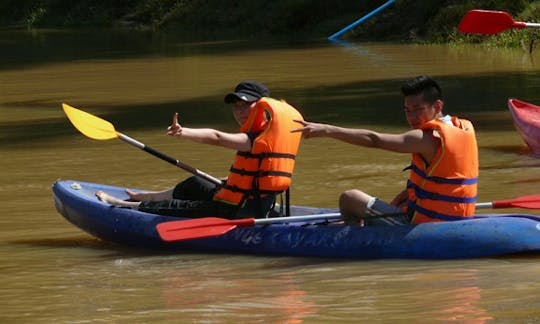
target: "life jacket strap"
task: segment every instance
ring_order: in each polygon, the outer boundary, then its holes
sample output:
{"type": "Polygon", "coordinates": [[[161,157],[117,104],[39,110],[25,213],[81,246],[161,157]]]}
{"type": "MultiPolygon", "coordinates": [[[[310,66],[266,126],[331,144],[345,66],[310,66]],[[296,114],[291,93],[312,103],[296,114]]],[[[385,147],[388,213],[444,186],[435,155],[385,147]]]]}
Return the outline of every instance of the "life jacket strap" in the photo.
{"type": "Polygon", "coordinates": [[[292,173],[280,171],[250,171],[243,169],[239,169],[231,167],[230,172],[238,174],[245,176],[261,177],[266,176],[279,176],[292,178],[292,173]]]}
{"type": "Polygon", "coordinates": [[[233,192],[237,192],[242,193],[245,195],[248,195],[257,196],[257,194],[278,194],[284,191],[265,190],[255,189],[245,189],[235,186],[233,186],[225,184],[222,187],[229,190],[233,192]]]}
{"type": "Polygon", "coordinates": [[[429,181],[436,183],[446,184],[465,185],[472,185],[478,183],[478,177],[472,178],[467,178],[455,179],[445,178],[441,177],[429,176],[412,163],[412,164],[402,170],[404,171],[411,170],[422,178],[429,181]]]}
{"type": "Polygon", "coordinates": [[[260,159],[269,158],[282,158],[291,159],[295,160],[296,156],[296,155],[288,153],[270,152],[259,153],[243,152],[239,152],[241,151],[237,152],[237,155],[248,158],[260,159]]]}
{"type": "Polygon", "coordinates": [[[414,202],[409,200],[407,203],[409,210],[413,210],[427,216],[431,218],[440,220],[445,221],[456,221],[463,220],[466,218],[465,217],[450,215],[436,212],[419,206],[414,202]]]}
{"type": "Polygon", "coordinates": [[[426,199],[457,203],[475,203],[477,199],[477,196],[471,197],[459,197],[444,195],[429,191],[423,189],[413,183],[409,179],[407,182],[407,188],[413,188],[415,192],[416,197],[419,199],[426,199]]]}

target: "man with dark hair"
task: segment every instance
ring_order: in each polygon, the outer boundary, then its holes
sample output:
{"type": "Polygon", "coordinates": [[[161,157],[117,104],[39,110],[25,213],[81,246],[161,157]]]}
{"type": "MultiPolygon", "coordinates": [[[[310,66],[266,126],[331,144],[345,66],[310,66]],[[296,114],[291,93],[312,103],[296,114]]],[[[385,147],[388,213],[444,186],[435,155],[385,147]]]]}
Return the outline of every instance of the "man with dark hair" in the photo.
{"type": "Polygon", "coordinates": [[[478,164],[478,151],[473,125],[467,120],[442,114],[443,105],[441,89],[436,81],[426,76],[419,76],[406,82],[401,89],[404,99],[404,110],[407,121],[413,130],[400,134],[387,134],[364,129],[354,129],[302,121],[297,121],[304,126],[293,131],[302,133],[305,138],[314,137],[331,137],[351,144],[382,149],[395,152],[412,154],[412,161],[408,169],[410,173],[406,188],[388,204],[357,189],[348,190],[342,193],[339,200],[340,211],[348,222],[358,222],[358,218],[371,215],[402,213],[404,216],[370,219],[367,224],[387,223],[392,224],[434,222],[460,220],[474,215],[477,192],[478,164]]]}
{"type": "Polygon", "coordinates": [[[213,216],[227,218],[266,217],[275,203],[275,195],[286,190],[290,185],[294,166],[295,156],[298,150],[301,136],[288,131],[296,125],[293,120],[302,119],[301,114],[293,107],[282,100],[276,100],[269,97],[269,90],[264,84],[254,81],[245,81],[238,84],[235,89],[224,97],[224,103],[232,105],[233,116],[240,125],[239,133],[228,133],[208,128],[189,128],[181,126],[178,122],[178,114],[174,113],[172,125],[168,129],[167,134],[173,137],[186,139],[200,143],[220,146],[238,151],[230,169],[230,174],[222,184],[216,184],[197,177],[188,178],[174,187],[163,191],[141,193],[125,190],[131,201],[121,200],[102,191],[96,192],[96,196],[104,202],[115,206],[131,208],[146,212],[164,215],[193,218],[213,216]]]}

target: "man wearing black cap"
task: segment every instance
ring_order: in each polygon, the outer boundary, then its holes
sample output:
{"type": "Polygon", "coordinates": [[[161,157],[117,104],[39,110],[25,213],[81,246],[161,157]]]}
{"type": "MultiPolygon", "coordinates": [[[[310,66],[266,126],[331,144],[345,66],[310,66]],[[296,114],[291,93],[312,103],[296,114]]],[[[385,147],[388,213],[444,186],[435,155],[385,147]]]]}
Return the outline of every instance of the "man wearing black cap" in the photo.
{"type": "Polygon", "coordinates": [[[233,115],[241,127],[239,133],[229,133],[207,128],[189,128],[181,126],[178,122],[178,114],[174,113],[172,125],[168,127],[167,134],[174,137],[185,138],[196,142],[220,146],[237,151],[229,176],[220,186],[204,179],[194,176],[165,191],[140,193],[126,190],[132,201],[120,200],[101,191],[96,192],[96,196],[103,201],[112,205],[132,208],[151,213],[173,216],[194,218],[211,216],[230,218],[255,217],[265,217],[273,206],[276,194],[285,190],[290,186],[294,164],[294,159],[298,149],[301,135],[289,132],[295,125],[294,120],[303,119],[299,112],[285,102],[269,98],[270,92],[264,84],[254,81],[245,81],[238,84],[233,92],[226,95],[224,99],[225,103],[233,105],[233,115]]]}
{"type": "Polygon", "coordinates": [[[258,100],[262,97],[269,97],[269,90],[265,85],[255,81],[245,81],[240,83],[236,86],[235,91],[226,95],[224,99],[225,103],[230,104],[236,101],[240,100],[246,102],[254,102],[258,100]]]}

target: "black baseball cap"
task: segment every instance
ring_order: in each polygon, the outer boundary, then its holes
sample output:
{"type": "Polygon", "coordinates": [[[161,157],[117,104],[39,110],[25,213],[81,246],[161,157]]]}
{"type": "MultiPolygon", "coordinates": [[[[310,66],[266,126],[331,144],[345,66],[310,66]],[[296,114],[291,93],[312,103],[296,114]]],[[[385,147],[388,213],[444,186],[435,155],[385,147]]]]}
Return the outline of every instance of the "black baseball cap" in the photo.
{"type": "Polygon", "coordinates": [[[228,94],[224,97],[224,101],[227,105],[233,103],[238,100],[249,102],[257,101],[262,97],[268,97],[270,94],[269,89],[263,84],[259,82],[253,81],[243,81],[236,86],[234,92],[228,94]]]}

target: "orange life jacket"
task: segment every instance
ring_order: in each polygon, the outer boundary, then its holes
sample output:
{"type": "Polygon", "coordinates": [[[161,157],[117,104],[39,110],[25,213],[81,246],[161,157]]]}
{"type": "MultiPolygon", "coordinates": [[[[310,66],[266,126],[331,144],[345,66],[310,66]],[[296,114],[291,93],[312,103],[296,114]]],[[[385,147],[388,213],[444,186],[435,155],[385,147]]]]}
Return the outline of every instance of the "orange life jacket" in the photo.
{"type": "Polygon", "coordinates": [[[241,128],[242,132],[262,131],[254,140],[251,151],[237,153],[226,182],[214,195],[213,199],[232,204],[242,204],[247,198],[279,193],[285,190],[290,186],[297,152],[300,145],[301,133],[293,133],[289,131],[299,126],[292,120],[303,120],[302,116],[296,109],[285,102],[266,97],[260,99],[250,113],[247,120],[241,128]],[[265,114],[269,115],[269,120],[265,119],[265,114]]]}
{"type": "Polygon", "coordinates": [[[460,220],[474,215],[477,195],[478,169],[478,152],[474,129],[470,121],[453,117],[451,118],[453,126],[438,120],[433,120],[422,126],[421,130],[435,130],[439,133],[441,144],[429,165],[420,154],[413,154],[412,163],[409,167],[410,175],[407,185],[409,195],[407,205],[409,213],[412,214],[412,224],[428,222],[434,222],[460,220]]]}

